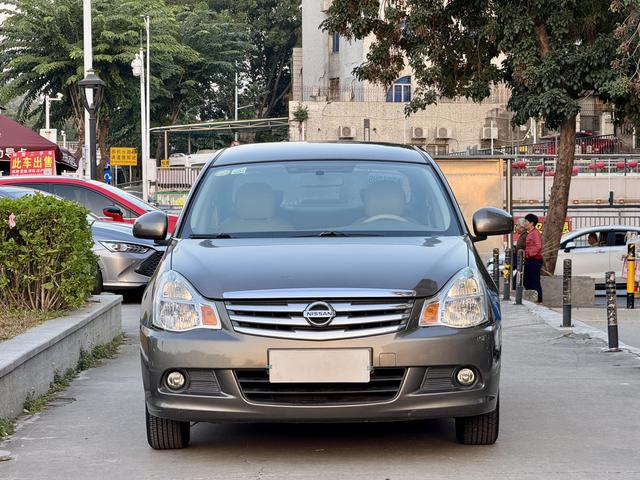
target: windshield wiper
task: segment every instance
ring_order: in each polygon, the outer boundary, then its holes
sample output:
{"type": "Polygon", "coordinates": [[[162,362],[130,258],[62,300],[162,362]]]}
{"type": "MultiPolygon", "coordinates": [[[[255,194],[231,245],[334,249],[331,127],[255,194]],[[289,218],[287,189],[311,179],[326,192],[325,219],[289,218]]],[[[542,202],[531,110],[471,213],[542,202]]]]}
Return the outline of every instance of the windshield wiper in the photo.
{"type": "Polygon", "coordinates": [[[301,235],[299,236],[306,237],[352,237],[373,236],[383,236],[380,234],[369,233],[363,232],[354,232],[332,231],[323,231],[318,233],[313,233],[301,235]]]}
{"type": "Polygon", "coordinates": [[[229,239],[233,238],[230,234],[226,233],[220,233],[216,234],[190,234],[189,237],[191,239],[229,239]]]}

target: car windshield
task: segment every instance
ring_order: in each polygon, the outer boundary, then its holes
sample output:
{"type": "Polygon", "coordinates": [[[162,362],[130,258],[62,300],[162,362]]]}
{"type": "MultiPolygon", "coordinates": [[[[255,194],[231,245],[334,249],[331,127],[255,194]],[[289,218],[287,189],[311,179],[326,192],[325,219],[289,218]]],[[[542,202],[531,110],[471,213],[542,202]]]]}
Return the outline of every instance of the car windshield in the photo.
{"type": "Polygon", "coordinates": [[[197,238],[336,236],[409,236],[460,235],[461,229],[448,196],[432,166],[398,162],[327,160],[274,162],[212,167],[206,173],[189,203],[179,236],[197,238]]]}

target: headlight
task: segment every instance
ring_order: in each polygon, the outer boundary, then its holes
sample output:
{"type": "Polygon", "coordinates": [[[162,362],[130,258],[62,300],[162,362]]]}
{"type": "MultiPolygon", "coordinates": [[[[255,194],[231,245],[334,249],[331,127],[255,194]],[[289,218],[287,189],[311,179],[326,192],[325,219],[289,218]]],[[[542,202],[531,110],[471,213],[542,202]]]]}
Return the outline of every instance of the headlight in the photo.
{"type": "Polygon", "coordinates": [[[429,326],[439,324],[457,328],[465,328],[479,325],[487,320],[487,310],[483,283],[476,271],[468,267],[458,273],[443,290],[437,299],[430,301],[426,301],[421,313],[419,326],[429,326]]]}
{"type": "Polygon", "coordinates": [[[169,331],[184,331],[198,328],[221,329],[220,319],[214,304],[207,301],[200,296],[184,277],[174,271],[167,271],[160,276],[155,286],[153,325],[169,331]]]}
{"type": "Polygon", "coordinates": [[[147,252],[150,248],[139,245],[126,243],[116,242],[99,242],[107,249],[112,252],[129,253],[135,253],[142,254],[147,252]]]}

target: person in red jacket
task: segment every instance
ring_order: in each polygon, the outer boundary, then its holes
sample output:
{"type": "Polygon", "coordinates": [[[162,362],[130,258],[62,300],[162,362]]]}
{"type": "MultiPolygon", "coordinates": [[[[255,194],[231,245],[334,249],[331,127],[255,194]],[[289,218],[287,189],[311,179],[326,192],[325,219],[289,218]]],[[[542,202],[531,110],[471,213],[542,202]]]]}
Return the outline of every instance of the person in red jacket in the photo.
{"type": "Polygon", "coordinates": [[[537,299],[538,303],[542,303],[542,289],[540,281],[541,269],[543,264],[542,247],[542,237],[536,226],[538,222],[538,217],[533,214],[526,214],[524,225],[527,231],[525,250],[524,279],[523,277],[524,288],[537,291],[538,296],[537,299]]]}

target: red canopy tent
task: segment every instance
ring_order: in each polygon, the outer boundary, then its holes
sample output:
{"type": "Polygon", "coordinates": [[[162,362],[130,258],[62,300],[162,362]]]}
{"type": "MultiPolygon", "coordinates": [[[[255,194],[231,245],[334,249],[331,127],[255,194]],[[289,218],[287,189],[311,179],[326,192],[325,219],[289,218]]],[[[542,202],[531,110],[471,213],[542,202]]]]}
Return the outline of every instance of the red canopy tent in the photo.
{"type": "Polygon", "coordinates": [[[9,171],[11,155],[15,152],[26,151],[55,150],[57,171],[68,170],[77,170],[78,166],[78,161],[69,151],[48,140],[37,133],[10,119],[4,115],[0,115],[0,170],[9,171]]]}

